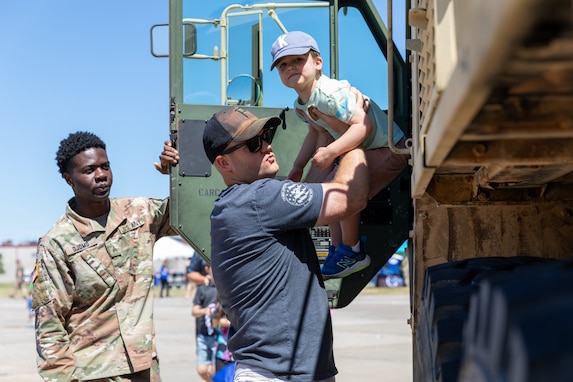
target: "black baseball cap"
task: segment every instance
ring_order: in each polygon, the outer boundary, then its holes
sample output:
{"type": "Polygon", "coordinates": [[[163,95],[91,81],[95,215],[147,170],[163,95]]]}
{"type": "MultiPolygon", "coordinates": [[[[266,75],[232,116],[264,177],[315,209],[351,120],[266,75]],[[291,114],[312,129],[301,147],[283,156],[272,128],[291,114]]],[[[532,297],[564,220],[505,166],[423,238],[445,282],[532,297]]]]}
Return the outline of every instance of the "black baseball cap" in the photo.
{"type": "Polygon", "coordinates": [[[283,121],[278,117],[257,118],[254,114],[240,107],[229,107],[221,110],[213,115],[206,123],[203,138],[203,144],[205,152],[209,160],[213,163],[216,157],[222,154],[223,152],[231,142],[238,142],[245,141],[257,135],[263,128],[277,126],[283,121]]]}

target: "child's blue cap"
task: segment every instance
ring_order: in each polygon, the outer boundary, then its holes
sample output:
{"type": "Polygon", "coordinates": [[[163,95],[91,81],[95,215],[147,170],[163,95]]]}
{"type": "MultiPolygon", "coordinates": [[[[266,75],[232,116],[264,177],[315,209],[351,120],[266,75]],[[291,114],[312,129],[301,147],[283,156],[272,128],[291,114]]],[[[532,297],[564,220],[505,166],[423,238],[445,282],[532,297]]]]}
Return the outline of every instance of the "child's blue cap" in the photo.
{"type": "Polygon", "coordinates": [[[284,56],[293,55],[300,55],[305,54],[311,50],[315,51],[320,54],[317,43],[312,36],[300,31],[292,31],[278,37],[272,46],[271,51],[273,62],[270,68],[271,72],[273,70],[277,61],[284,56]]]}

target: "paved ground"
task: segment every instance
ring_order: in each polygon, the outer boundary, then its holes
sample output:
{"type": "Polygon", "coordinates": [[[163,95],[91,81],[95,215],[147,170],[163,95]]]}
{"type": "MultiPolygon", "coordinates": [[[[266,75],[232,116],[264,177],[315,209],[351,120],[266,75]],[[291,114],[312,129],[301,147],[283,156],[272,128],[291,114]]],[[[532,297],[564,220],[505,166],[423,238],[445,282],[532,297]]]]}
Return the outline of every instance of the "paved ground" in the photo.
{"type": "MultiPolygon", "coordinates": [[[[346,308],[333,311],[335,346],[335,356],[339,372],[336,382],[373,382],[382,380],[396,382],[412,381],[412,358],[410,329],[406,322],[409,314],[408,294],[362,294],[346,308]]],[[[195,369],[194,320],[190,314],[192,301],[182,297],[156,298],[155,306],[157,341],[160,358],[162,375],[164,382],[200,382],[195,369]]],[[[25,299],[0,299],[0,382],[28,382],[41,381],[36,372],[35,361],[34,330],[27,326],[27,315],[25,299]]]]}

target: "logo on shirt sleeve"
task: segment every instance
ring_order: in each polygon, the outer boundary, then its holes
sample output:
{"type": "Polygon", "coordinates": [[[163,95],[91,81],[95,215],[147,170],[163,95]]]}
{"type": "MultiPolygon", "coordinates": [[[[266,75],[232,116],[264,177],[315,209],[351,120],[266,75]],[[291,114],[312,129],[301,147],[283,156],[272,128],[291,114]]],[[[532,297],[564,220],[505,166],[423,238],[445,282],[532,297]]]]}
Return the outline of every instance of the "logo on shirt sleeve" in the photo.
{"type": "Polygon", "coordinates": [[[286,182],[282,187],[281,191],[281,195],[282,199],[292,205],[297,206],[305,206],[309,204],[313,197],[313,190],[303,183],[290,182],[286,182]]]}

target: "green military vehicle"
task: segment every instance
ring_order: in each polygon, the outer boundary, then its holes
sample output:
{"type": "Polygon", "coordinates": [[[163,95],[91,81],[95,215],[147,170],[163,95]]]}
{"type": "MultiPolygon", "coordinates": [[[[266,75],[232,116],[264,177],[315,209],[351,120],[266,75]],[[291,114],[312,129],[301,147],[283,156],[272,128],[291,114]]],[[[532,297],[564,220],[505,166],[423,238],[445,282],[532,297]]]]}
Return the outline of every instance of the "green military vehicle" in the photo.
{"type": "MultiPolygon", "coordinates": [[[[250,5],[220,1],[169,0],[169,47],[161,47],[152,34],[152,54],[169,57],[170,82],[169,131],[182,159],[171,171],[172,224],[202,257],[210,258],[209,216],[213,202],[225,185],[202,151],[202,134],[205,121],[224,106],[241,105],[259,117],[279,116],[283,119],[272,145],[282,169],[278,176],[285,178],[306,133],[306,127],[292,111],[295,92],[281,85],[278,74],[270,71],[272,42],[282,33],[299,29],[313,35],[321,48],[325,75],[348,81],[387,110],[390,118],[410,137],[410,167],[370,201],[361,216],[361,230],[367,237],[366,247],[373,260],[369,268],[343,279],[325,281],[332,308],[343,308],[352,302],[403,242],[407,240],[413,345],[413,369],[415,381],[502,381],[567,380],[573,373],[573,334],[570,323],[573,316],[573,272],[567,259],[573,254],[573,7],[569,0],[413,0],[405,2],[354,0],[258,2],[250,5]]],[[[324,257],[331,238],[326,226],[311,230],[319,257],[324,257]]]]}

